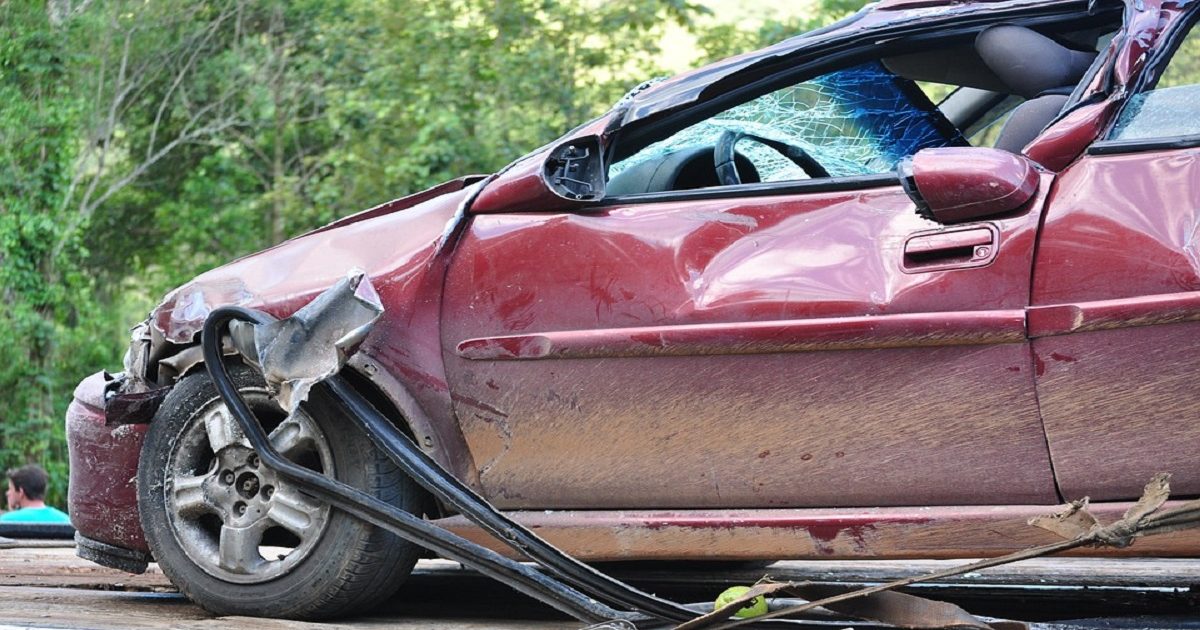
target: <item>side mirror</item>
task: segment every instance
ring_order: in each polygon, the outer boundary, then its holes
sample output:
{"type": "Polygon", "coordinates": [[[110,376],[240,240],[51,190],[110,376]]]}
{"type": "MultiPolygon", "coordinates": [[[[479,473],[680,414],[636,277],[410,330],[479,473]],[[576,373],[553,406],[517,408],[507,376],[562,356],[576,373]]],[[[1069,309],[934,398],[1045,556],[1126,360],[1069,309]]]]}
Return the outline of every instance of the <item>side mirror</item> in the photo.
{"type": "Polygon", "coordinates": [[[544,178],[551,191],[565,199],[576,201],[588,201],[603,198],[605,189],[605,173],[599,138],[595,136],[586,136],[562,144],[553,149],[545,161],[544,178]]]}
{"type": "Polygon", "coordinates": [[[548,149],[543,149],[513,164],[496,178],[494,182],[486,187],[472,205],[471,212],[481,214],[529,211],[573,211],[603,197],[605,193],[605,171],[600,138],[595,135],[585,135],[565,141],[548,149]]]}
{"type": "Polygon", "coordinates": [[[898,167],[901,183],[911,199],[916,203],[918,213],[931,220],[944,224],[960,223],[1000,215],[1017,210],[1029,202],[1038,191],[1039,172],[1029,159],[1002,150],[980,147],[927,148],[902,161],[898,167]]]}

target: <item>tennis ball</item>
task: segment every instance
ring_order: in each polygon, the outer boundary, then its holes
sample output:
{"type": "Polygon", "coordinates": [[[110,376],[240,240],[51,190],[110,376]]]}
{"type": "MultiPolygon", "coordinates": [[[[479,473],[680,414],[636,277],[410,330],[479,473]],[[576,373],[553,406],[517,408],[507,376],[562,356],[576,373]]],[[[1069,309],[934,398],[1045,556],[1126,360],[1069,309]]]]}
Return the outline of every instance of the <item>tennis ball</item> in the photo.
{"type": "MultiPolygon", "coordinates": [[[[744,606],[735,612],[734,616],[740,618],[751,618],[763,615],[768,612],[768,605],[766,599],[762,596],[757,596],[751,600],[744,606]]],[[[748,593],[751,589],[745,586],[735,586],[727,589],[718,596],[714,603],[715,609],[719,609],[729,604],[748,593]]]]}

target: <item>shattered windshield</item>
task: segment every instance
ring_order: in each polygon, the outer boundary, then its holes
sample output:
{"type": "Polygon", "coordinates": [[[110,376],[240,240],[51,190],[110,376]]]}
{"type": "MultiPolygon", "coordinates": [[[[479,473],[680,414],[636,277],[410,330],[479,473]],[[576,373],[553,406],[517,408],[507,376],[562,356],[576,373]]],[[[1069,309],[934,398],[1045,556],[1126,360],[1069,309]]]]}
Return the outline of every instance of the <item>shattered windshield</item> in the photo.
{"type": "Polygon", "coordinates": [[[1200,34],[1194,25],[1170,60],[1168,65],[1152,89],[1137,93],[1129,101],[1114,128],[1110,140],[1140,140],[1194,136],[1200,134],[1200,117],[1195,115],[1200,109],[1200,34]]]}
{"type": "MultiPolygon", "coordinates": [[[[802,148],[834,178],[892,172],[899,160],[924,148],[966,144],[960,133],[946,120],[911,81],[898,77],[875,61],[834,72],[765,95],[682,130],[610,166],[610,178],[644,162],[661,159],[680,150],[715,145],[722,133],[728,130],[744,132],[802,148]]],[[[806,179],[811,176],[777,150],[755,141],[740,141],[736,149],[752,163],[762,182],[806,179]]]]}

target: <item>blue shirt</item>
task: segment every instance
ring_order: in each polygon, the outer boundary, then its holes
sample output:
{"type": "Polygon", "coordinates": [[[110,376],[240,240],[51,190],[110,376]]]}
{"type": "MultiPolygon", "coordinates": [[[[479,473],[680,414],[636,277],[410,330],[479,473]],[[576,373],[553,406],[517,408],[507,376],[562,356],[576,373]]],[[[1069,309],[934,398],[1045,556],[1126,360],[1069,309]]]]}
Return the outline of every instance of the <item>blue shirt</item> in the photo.
{"type": "Polygon", "coordinates": [[[30,523],[69,524],[70,520],[67,514],[51,506],[24,508],[8,512],[0,515],[0,522],[11,523],[30,523]]]}

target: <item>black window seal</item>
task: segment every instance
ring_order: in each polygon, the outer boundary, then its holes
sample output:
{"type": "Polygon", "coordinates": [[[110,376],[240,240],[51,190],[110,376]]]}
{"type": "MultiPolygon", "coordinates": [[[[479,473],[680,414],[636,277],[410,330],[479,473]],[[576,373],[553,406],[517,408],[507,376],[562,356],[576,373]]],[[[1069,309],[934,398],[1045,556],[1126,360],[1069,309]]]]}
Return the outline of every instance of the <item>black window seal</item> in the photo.
{"type": "Polygon", "coordinates": [[[1200,22],[1200,6],[1193,6],[1178,26],[1168,33],[1165,43],[1152,53],[1143,71],[1135,81],[1127,96],[1112,117],[1111,122],[1104,139],[1093,143],[1087,150],[1087,155],[1116,155],[1164,150],[1183,149],[1200,146],[1200,133],[1186,136],[1165,136],[1153,138],[1120,140],[1112,139],[1112,135],[1116,130],[1116,124],[1129,106],[1135,95],[1154,89],[1166,68],[1174,57],[1179,48],[1200,22]]]}
{"type": "Polygon", "coordinates": [[[1200,147],[1200,133],[1186,136],[1182,136],[1126,140],[1105,140],[1094,143],[1087,151],[1087,155],[1117,155],[1166,150],[1174,150],[1200,147]]]}
{"type": "Polygon", "coordinates": [[[721,186],[687,190],[667,191],[607,197],[588,207],[588,211],[601,211],[612,207],[666,202],[712,200],[775,196],[794,194],[813,194],[829,192],[844,192],[900,186],[899,176],[894,173],[884,173],[859,176],[748,184],[732,186],[721,186]]]}

